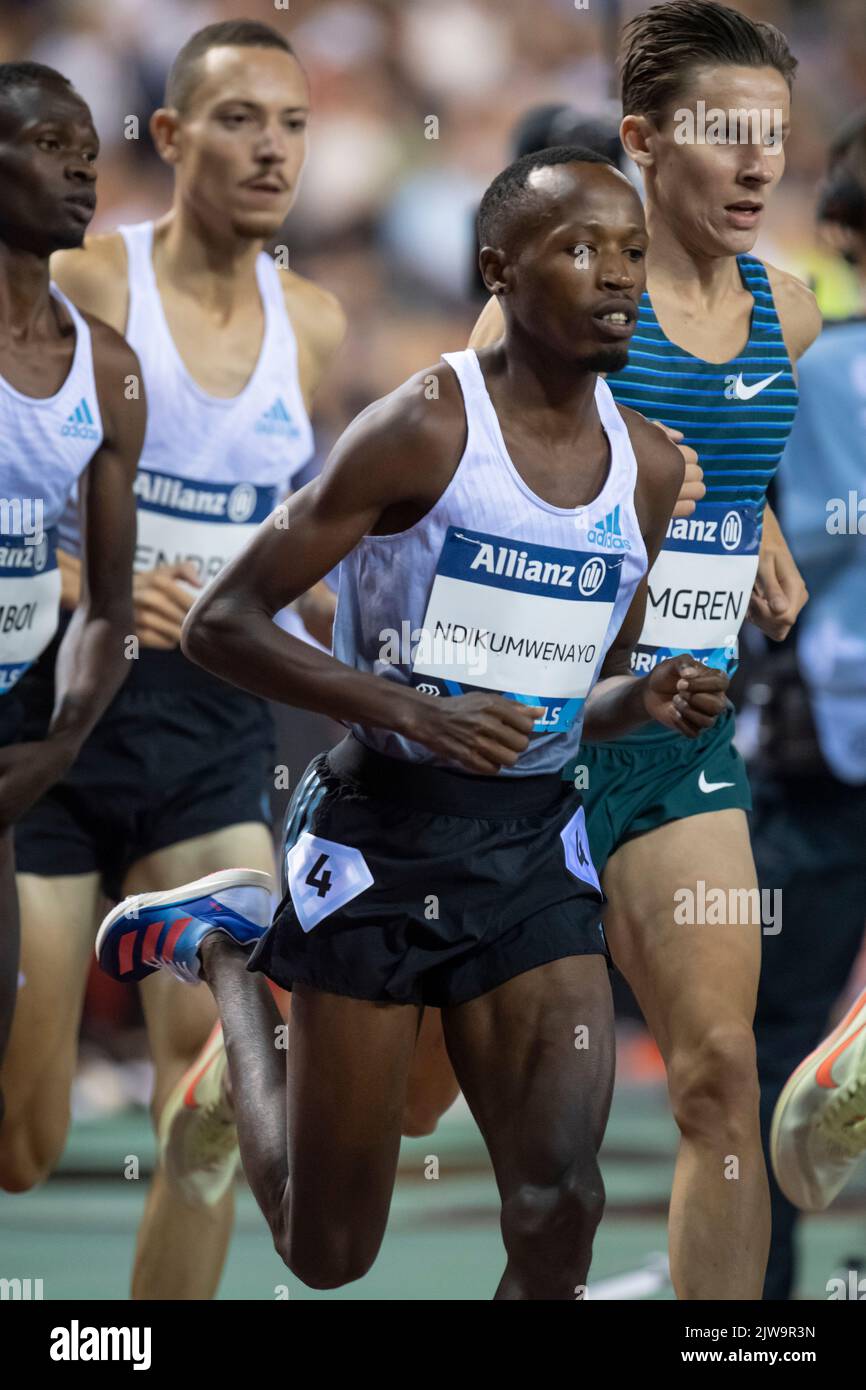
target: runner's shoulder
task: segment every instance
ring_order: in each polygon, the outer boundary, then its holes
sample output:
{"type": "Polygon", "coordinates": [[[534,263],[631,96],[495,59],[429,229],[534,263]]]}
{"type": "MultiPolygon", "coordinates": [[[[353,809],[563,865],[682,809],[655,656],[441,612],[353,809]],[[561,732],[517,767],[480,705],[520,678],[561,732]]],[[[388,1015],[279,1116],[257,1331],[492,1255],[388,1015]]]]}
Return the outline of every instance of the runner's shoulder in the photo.
{"type": "Polygon", "coordinates": [[[125,432],[130,425],[143,428],[145,417],[145,395],[141,367],[137,354],[122,335],[102,319],[83,309],[78,309],[90,328],[94,374],[101,410],[106,421],[112,421],[119,432],[125,432]]]}
{"type": "Polygon", "coordinates": [[[685,465],[679,448],[670,440],[659,426],[631,407],[616,405],[625,422],[638,465],[639,475],[646,477],[650,485],[678,480],[681,485],[685,465]]]}
{"type": "Polygon", "coordinates": [[[373,402],[352,421],[336,445],[329,462],[340,472],[372,471],[387,484],[389,493],[394,499],[426,494],[444,477],[451,477],[464,449],[467,429],[461,391],[455,375],[446,364],[441,362],[417,373],[387,395],[373,402]]]}
{"type": "Polygon", "coordinates": [[[85,309],[76,306],[90,329],[95,368],[103,367],[115,372],[140,372],[140,363],[137,355],[124,336],[103,319],[85,309]]]}
{"type": "Polygon", "coordinates": [[[815,295],[797,275],[763,262],[767,274],[788,351],[793,360],[797,360],[818,336],[822,326],[822,316],[815,295]]]}
{"type": "Polygon", "coordinates": [[[128,298],[127,257],[124,239],[118,231],[86,238],[83,247],[57,252],[52,256],[50,266],[52,279],[78,308],[119,329],[125,325],[128,298]]]}
{"type": "Polygon", "coordinates": [[[341,344],[346,333],[347,321],[345,313],[336,295],[291,270],[279,270],[280,280],[286,310],[299,343],[310,350],[322,363],[333,356],[341,344]]]}
{"type": "Polygon", "coordinates": [[[452,449],[465,442],[466,424],[461,390],[453,371],[441,361],[416,373],[387,395],[371,403],[349,427],[362,429],[365,438],[375,437],[391,453],[404,450],[408,446],[422,454],[444,448],[452,449]]]}

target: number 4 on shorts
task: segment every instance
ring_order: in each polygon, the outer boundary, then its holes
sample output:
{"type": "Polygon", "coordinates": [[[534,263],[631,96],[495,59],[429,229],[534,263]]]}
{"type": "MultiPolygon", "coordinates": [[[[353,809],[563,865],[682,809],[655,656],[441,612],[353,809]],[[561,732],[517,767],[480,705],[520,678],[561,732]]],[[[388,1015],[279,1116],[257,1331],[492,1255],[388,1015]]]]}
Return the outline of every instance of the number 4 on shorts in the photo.
{"type": "Polygon", "coordinates": [[[582,880],[601,892],[599,880],[589,850],[586,830],[584,809],[581,805],[561,832],[561,839],[564,847],[566,865],[570,873],[582,880]]]}
{"type": "Polygon", "coordinates": [[[293,905],[303,931],[307,933],[326,917],[343,906],[368,888],[374,881],[361,851],[303,831],[286,855],[287,878],[293,905]]]}
{"type": "Polygon", "coordinates": [[[333,887],[331,871],[325,868],[329,858],[328,854],[322,853],[318,858],[306,878],[305,883],[310,886],[316,888],[319,896],[323,898],[333,887]]]}

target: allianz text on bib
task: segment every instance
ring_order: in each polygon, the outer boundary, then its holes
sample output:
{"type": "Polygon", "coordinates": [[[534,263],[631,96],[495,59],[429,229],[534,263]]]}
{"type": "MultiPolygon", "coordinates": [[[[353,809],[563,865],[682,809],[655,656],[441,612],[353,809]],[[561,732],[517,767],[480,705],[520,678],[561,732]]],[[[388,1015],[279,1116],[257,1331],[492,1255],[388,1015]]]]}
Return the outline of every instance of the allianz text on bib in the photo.
{"type": "Polygon", "coordinates": [[[661,661],[688,651],[705,664],[732,673],[736,666],[739,630],[745,618],[757,571],[760,541],[755,508],[747,505],[701,501],[691,517],[670,521],[662,549],[649,575],[646,615],[642,634],[631,659],[634,672],[643,675],[661,661]]]}
{"type": "Polygon", "coordinates": [[[201,583],[206,584],[246,546],[260,523],[270,514],[276,504],[276,489],[270,486],[259,486],[249,482],[225,483],[196,481],[140,469],[135,484],[138,508],[138,525],[135,564],[136,571],[149,570],[161,565],[191,562],[197,566],[201,583]]]}
{"type": "Polygon", "coordinates": [[[36,537],[0,536],[0,694],[8,692],[48,645],[58,626],[61,589],[61,577],[56,558],[57,529],[52,529],[36,537]]]}
{"type": "Polygon", "coordinates": [[[432,695],[460,695],[476,689],[491,690],[524,704],[543,706],[546,713],[533,725],[536,734],[568,730],[580,714],[602,654],[619,586],[622,559],[506,538],[449,526],[432,585],[422,629],[412,634],[415,647],[412,674],[415,687],[432,695]]]}

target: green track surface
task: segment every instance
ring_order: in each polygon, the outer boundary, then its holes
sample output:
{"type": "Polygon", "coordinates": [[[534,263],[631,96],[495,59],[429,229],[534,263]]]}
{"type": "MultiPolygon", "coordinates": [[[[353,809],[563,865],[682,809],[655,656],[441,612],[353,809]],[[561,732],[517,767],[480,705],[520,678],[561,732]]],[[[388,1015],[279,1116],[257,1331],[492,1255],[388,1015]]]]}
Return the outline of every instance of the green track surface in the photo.
{"type": "MultiPolygon", "coordinates": [[[[280,1286],[287,1286],[290,1299],[438,1300],[489,1299],[505,1262],[498,1227],[497,1198],[488,1160],[471,1117],[460,1103],[431,1137],[404,1141],[399,1178],[385,1242],[373,1270],[361,1281],[338,1292],[310,1291],[288,1274],[274,1253],[254,1201],[244,1186],[238,1189],[237,1226],[218,1297],[232,1299],[274,1299],[280,1286]],[[424,1178],[429,1155],[438,1159],[439,1178],[424,1178]]],[[[42,1278],[45,1299],[125,1299],[133,1246],[154,1152],[148,1121],[141,1111],[121,1116],[74,1126],[58,1175],[41,1189],[21,1196],[0,1196],[0,1277],[42,1278]],[[138,1157],[142,1176],[130,1181],[122,1175],[129,1155],[138,1157]]],[[[660,1089],[618,1088],[603,1156],[609,1206],[597,1240],[590,1283],[635,1270],[666,1248],[665,1207],[673,1165],[675,1132],[660,1089]]],[[[826,1299],[825,1284],[845,1257],[858,1254],[866,1266],[866,1172],[861,1182],[846,1189],[844,1206],[803,1222],[801,1297],[826,1299]]],[[[669,1288],[652,1296],[673,1297],[669,1288]]]]}

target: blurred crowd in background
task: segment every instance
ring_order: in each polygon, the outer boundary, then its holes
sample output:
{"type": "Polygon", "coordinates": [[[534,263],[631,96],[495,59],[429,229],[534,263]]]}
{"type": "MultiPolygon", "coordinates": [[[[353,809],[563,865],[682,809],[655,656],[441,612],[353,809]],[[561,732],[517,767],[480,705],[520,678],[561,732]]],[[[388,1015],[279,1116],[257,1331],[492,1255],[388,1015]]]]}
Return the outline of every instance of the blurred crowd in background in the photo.
{"type": "MultiPolygon", "coordinates": [[[[313,94],[308,163],[284,239],[294,268],[337,293],[349,316],[349,341],[318,403],[317,434],[323,449],[359,409],[447,351],[462,346],[477,307],[472,301],[473,215],[482,191],[509,158],[511,133],[519,115],[540,103],[569,102],[588,114],[617,113],[614,44],[619,25],[644,6],[641,0],[590,0],[584,9],[569,0],[218,0],[0,0],[0,61],[28,57],[51,64],[70,77],[91,105],[102,144],[96,231],[159,214],[170,197],[169,173],[153,153],[146,122],[161,99],[168,65],[187,36],[208,22],[245,16],[273,24],[289,35],[309,75],[313,94]],[[138,117],[138,139],[126,139],[130,114],[138,117]]],[[[866,102],[866,21],[863,0],[738,0],[741,11],[780,26],[800,61],[785,179],[771,206],[757,252],[813,281],[829,316],[851,312],[857,291],[840,263],[821,253],[813,231],[814,196],[829,137],[847,113],[866,102]]]]}
{"type": "MultiPolygon", "coordinates": [[[[358,411],[445,352],[464,346],[480,306],[474,267],[474,213],[487,183],[511,159],[514,125],[530,108],[568,102],[585,114],[615,121],[619,112],[614,58],[617,30],[645,4],[638,0],[530,0],[133,0],[0,0],[0,61],[30,58],[52,65],[69,77],[91,106],[102,145],[95,232],[162,214],[170,204],[171,175],[152,150],[147,120],[162,100],[165,77],[175,53],[193,32],[211,21],[254,18],[287,32],[309,76],[312,92],[308,161],[295,208],[276,242],[288,246],[290,267],[336,293],[348,315],[348,339],[316,402],[317,468],[339,432],[358,411]]],[[[829,140],[847,114],[866,103],[866,13],[863,0],[729,0],[746,14],[780,26],[799,60],[785,178],[769,207],[756,254],[799,274],[813,286],[827,318],[863,312],[862,287],[815,232],[814,207],[829,140]]],[[[133,1090],[147,1100],[148,1068],[137,1061],[121,1072],[93,1059],[106,1047],[115,1056],[141,1057],[141,1037],[115,1028],[121,1018],[134,1025],[138,1010],[133,993],[93,974],[84,1035],[100,1045],[79,1078],[78,1114],[123,1104],[133,1090]]]]}

